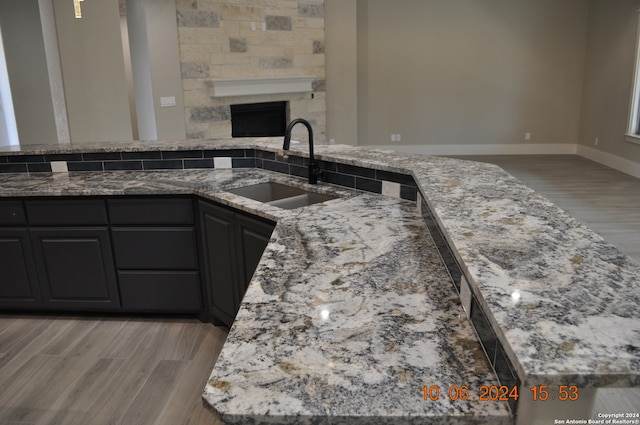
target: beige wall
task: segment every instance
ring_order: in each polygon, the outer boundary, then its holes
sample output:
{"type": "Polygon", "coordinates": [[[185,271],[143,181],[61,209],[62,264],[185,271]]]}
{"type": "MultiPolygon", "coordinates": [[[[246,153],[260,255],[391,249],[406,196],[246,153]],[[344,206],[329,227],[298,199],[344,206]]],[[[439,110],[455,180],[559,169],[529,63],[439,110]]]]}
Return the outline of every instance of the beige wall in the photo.
{"type": "MultiPolygon", "coordinates": [[[[448,1],[402,0],[391,2],[383,0],[358,1],[358,47],[351,54],[358,54],[358,110],[359,116],[358,143],[362,145],[390,145],[390,135],[396,133],[402,136],[401,145],[476,145],[499,144],[576,144],[578,135],[589,5],[587,0],[528,0],[524,1],[500,0],[487,1],[467,0],[448,1]],[[531,140],[525,141],[525,132],[531,133],[531,140]]],[[[328,122],[339,119],[343,112],[329,109],[328,122]]],[[[329,50],[327,62],[331,64],[333,52],[329,50]]],[[[329,98],[334,94],[329,81],[329,98]]]]}
{"type": "Polygon", "coordinates": [[[583,97],[579,144],[583,146],[640,164],[640,145],[630,143],[626,141],[624,135],[626,131],[631,97],[634,61],[638,27],[638,15],[637,11],[640,7],[640,0],[592,0],[591,4],[583,97]],[[598,146],[594,143],[598,137],[598,146]]]}
{"type": "Polygon", "coordinates": [[[0,27],[2,31],[8,73],[11,89],[18,136],[23,145],[53,142],[57,141],[57,133],[46,61],[43,34],[40,22],[39,4],[37,0],[26,0],[22,1],[0,1],[0,27]]]}
{"type": "Polygon", "coordinates": [[[357,51],[357,0],[325,0],[325,7],[326,77],[327,139],[338,144],[356,144],[357,140],[358,69],[357,65],[358,55],[353,53],[357,51]]]}
{"type": "Polygon", "coordinates": [[[83,19],[76,19],[73,10],[73,2],[66,0],[54,0],[54,6],[65,94],[71,139],[72,143],[78,143],[109,140],[116,141],[132,140],[132,133],[128,98],[120,33],[120,21],[117,1],[87,1],[82,3],[83,19]]]}
{"type": "Polygon", "coordinates": [[[130,39],[134,86],[136,94],[136,105],[140,138],[150,140],[180,140],[186,138],[183,95],[182,87],[176,17],[176,9],[174,0],[127,0],[127,11],[128,31],[130,39]],[[160,107],[160,97],[175,97],[175,106],[160,107]]]}

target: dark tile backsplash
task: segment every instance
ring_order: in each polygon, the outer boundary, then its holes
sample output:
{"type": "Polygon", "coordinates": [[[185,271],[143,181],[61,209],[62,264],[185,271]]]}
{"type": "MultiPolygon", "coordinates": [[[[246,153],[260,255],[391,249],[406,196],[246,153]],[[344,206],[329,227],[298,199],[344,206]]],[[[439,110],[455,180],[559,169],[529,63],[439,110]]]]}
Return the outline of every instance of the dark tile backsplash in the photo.
{"type": "Polygon", "coordinates": [[[204,158],[225,157],[255,157],[255,150],[235,149],[227,149],[223,150],[207,150],[203,151],[204,158]]]}
{"type": "MultiPolygon", "coordinates": [[[[157,151],[34,155],[0,155],[0,173],[51,172],[51,161],[66,161],[69,171],[159,170],[164,169],[207,169],[214,168],[214,158],[231,157],[233,168],[259,168],[300,177],[308,177],[308,158],[292,155],[282,155],[257,149],[227,149],[218,150],[157,151]]],[[[373,193],[381,193],[383,180],[400,184],[400,198],[416,202],[418,193],[416,182],[411,175],[321,160],[318,163],[322,173],[319,180],[330,183],[373,193]]],[[[471,321],[501,384],[509,386],[519,385],[519,381],[514,369],[478,301],[475,294],[472,294],[471,321]]],[[[422,215],[457,290],[460,291],[463,272],[453,252],[424,199],[421,199],[422,215]]],[[[510,402],[511,408],[515,412],[515,402],[510,402]]]]}
{"type": "Polygon", "coordinates": [[[1,164],[0,165],[0,173],[15,173],[28,172],[27,165],[28,164],[19,164],[17,163],[13,164],[9,164],[3,163],[1,164]]]}
{"type": "Polygon", "coordinates": [[[165,151],[161,152],[162,159],[175,159],[196,158],[203,158],[203,150],[188,150],[186,151],[165,151]]]}
{"type": "MultiPolygon", "coordinates": [[[[51,172],[51,161],[66,161],[68,171],[103,171],[136,170],[190,169],[209,169],[215,167],[214,158],[231,157],[233,168],[259,168],[304,178],[308,177],[308,158],[296,155],[284,155],[258,149],[226,149],[220,150],[205,149],[199,150],[120,152],[108,152],[32,155],[0,155],[0,173],[27,172],[51,172]]],[[[411,175],[321,160],[318,163],[322,173],[320,180],[325,182],[374,193],[382,193],[382,180],[400,184],[400,198],[407,200],[416,201],[418,192],[417,185],[411,175]]]]}
{"type": "Polygon", "coordinates": [[[92,161],[113,160],[121,160],[122,158],[120,152],[106,152],[100,153],[82,153],[83,161],[92,161]]]}
{"type": "Polygon", "coordinates": [[[142,162],[144,170],[156,170],[177,169],[183,169],[184,167],[182,159],[171,159],[169,160],[143,160],[142,162]]]}
{"type": "Polygon", "coordinates": [[[24,155],[22,156],[8,156],[7,158],[7,162],[10,163],[41,163],[45,162],[45,156],[43,155],[24,155]]]}
{"type": "Polygon", "coordinates": [[[82,161],[82,154],[78,153],[76,154],[49,154],[45,155],[45,161],[49,162],[54,161],[82,161]]]}
{"type": "Polygon", "coordinates": [[[103,171],[103,163],[99,161],[91,162],[93,161],[86,161],[84,162],[68,162],[67,165],[68,171],[103,171]]]}
{"type": "Polygon", "coordinates": [[[184,162],[184,169],[191,169],[208,168],[212,168],[214,167],[214,163],[212,158],[208,158],[204,159],[185,159],[184,162]]]}
{"type": "Polygon", "coordinates": [[[133,160],[154,159],[162,159],[162,153],[159,151],[147,151],[143,152],[122,152],[122,160],[133,160]]]}
{"type": "Polygon", "coordinates": [[[45,162],[41,163],[31,163],[27,164],[28,170],[30,172],[50,172],[52,171],[50,162],[45,162]]]}
{"type": "Polygon", "coordinates": [[[133,160],[129,161],[106,161],[103,163],[104,171],[114,171],[135,170],[142,170],[143,168],[142,161],[136,161],[133,160]]]}
{"type": "MultiPolygon", "coordinates": [[[[511,387],[521,385],[516,372],[503,347],[478,300],[476,294],[472,292],[471,303],[470,320],[484,349],[486,356],[494,370],[501,385],[511,387]]],[[[424,198],[421,198],[421,209],[422,215],[436,246],[458,292],[460,292],[463,272],[449,244],[444,236],[424,198]]],[[[512,412],[516,412],[517,401],[509,399],[509,404],[512,412]]]]}

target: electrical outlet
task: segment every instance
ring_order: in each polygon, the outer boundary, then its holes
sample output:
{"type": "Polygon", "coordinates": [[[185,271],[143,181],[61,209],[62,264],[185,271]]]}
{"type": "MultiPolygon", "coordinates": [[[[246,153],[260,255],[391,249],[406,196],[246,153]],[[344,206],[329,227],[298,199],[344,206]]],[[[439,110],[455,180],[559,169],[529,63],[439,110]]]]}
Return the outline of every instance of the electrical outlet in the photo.
{"type": "Polygon", "coordinates": [[[401,134],[396,134],[396,141],[399,142],[401,141],[401,134]]]}
{"type": "Polygon", "coordinates": [[[175,96],[169,96],[165,97],[160,97],[160,106],[163,107],[172,107],[176,106],[176,100],[175,96]]]}
{"type": "Polygon", "coordinates": [[[599,138],[597,137],[595,137],[594,144],[596,146],[598,146],[599,142],[599,138]]]}
{"type": "Polygon", "coordinates": [[[525,135],[525,140],[530,140],[531,138],[531,134],[530,132],[526,132],[525,135]]]}

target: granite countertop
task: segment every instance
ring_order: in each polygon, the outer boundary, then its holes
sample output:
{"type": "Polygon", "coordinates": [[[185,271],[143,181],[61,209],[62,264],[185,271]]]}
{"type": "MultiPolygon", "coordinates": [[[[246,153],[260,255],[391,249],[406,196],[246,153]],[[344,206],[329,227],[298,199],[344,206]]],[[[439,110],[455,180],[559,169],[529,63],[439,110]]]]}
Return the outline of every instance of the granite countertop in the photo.
{"type": "Polygon", "coordinates": [[[422,423],[427,416],[433,424],[509,424],[512,420],[506,402],[478,401],[475,395],[481,386],[499,384],[465,315],[454,287],[414,203],[320,184],[312,189],[341,196],[336,199],[301,209],[285,210],[225,192],[233,188],[270,181],[310,188],[303,180],[263,170],[210,170],[0,174],[0,197],[49,196],[98,196],[195,194],[278,222],[204,393],[205,404],[227,423],[274,421],[281,423],[317,423],[319,417],[349,418],[349,423],[380,423],[399,424],[422,423]],[[422,386],[436,386],[447,392],[451,386],[467,385],[475,401],[424,400],[422,386]]]}
{"type": "MultiPolygon", "coordinates": [[[[477,341],[457,301],[457,293],[436,266],[425,244],[431,243],[412,203],[368,194],[362,194],[295,211],[266,211],[249,202],[240,202],[239,207],[279,221],[205,391],[205,402],[229,414],[283,415],[324,413],[339,417],[349,412],[378,415],[378,407],[388,413],[391,423],[401,415],[446,414],[453,418],[505,418],[504,404],[439,401],[437,405],[424,404],[420,387],[434,385],[448,391],[449,385],[466,385],[476,393],[481,382],[496,385],[478,357],[477,341]],[[422,375],[436,378],[424,383],[422,375]]],[[[640,386],[640,266],[602,238],[497,166],[448,158],[400,154],[348,146],[316,146],[316,158],[347,164],[412,174],[466,277],[468,288],[486,314],[494,333],[511,361],[523,386],[564,384],[585,387],[640,386]]],[[[261,139],[151,143],[123,146],[114,145],[89,149],[220,149],[243,147],[278,152],[281,140],[261,139]]],[[[223,171],[197,171],[166,172],[167,179],[151,178],[149,184],[172,193],[194,193],[233,205],[239,199],[218,193],[205,184],[178,184],[181,173],[206,180],[223,171]]],[[[25,189],[44,194],[43,183],[35,173],[29,178],[0,176],[0,196],[14,196],[25,189]],[[27,178],[12,190],[13,181],[27,178]]],[[[227,183],[232,184],[242,172],[249,179],[266,178],[262,171],[227,171],[227,183]]],[[[149,171],[132,173],[126,193],[137,193],[135,180],[149,171]]],[[[114,178],[96,172],[101,185],[114,178]]],[[[81,190],[63,191],[57,194],[81,194],[81,190]]],[[[304,157],[305,146],[293,148],[304,157]]],[[[85,150],[82,146],[59,152],[85,150]]],[[[48,153],[47,148],[30,152],[48,153]]]]}

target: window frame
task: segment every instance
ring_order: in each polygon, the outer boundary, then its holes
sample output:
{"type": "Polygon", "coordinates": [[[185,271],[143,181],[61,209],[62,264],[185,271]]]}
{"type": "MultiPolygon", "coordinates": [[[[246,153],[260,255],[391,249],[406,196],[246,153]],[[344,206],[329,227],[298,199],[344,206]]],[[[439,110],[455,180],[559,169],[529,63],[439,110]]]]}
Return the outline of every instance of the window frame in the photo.
{"type": "Polygon", "coordinates": [[[627,130],[624,138],[629,142],[637,144],[640,144],[640,10],[638,10],[638,22],[636,40],[634,67],[632,86],[632,93],[627,126],[627,130]]]}

